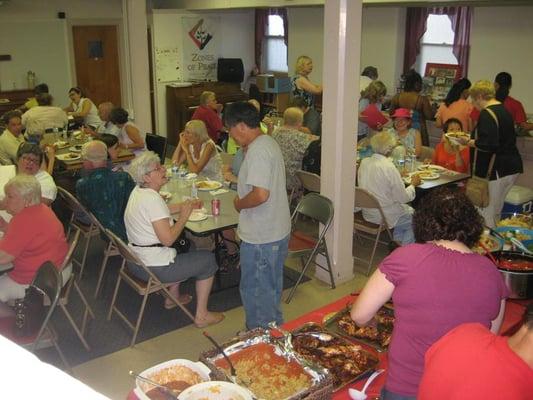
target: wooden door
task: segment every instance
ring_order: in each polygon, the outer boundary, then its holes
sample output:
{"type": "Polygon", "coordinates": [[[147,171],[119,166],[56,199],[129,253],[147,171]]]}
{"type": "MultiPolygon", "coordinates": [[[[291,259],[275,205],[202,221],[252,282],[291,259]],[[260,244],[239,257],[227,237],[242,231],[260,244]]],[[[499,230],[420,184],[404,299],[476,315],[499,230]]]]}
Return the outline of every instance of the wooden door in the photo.
{"type": "Polygon", "coordinates": [[[77,85],[85,91],[85,95],[89,98],[97,105],[105,101],[110,101],[117,106],[121,106],[121,94],[118,49],[116,26],[73,26],[73,37],[77,85]]]}

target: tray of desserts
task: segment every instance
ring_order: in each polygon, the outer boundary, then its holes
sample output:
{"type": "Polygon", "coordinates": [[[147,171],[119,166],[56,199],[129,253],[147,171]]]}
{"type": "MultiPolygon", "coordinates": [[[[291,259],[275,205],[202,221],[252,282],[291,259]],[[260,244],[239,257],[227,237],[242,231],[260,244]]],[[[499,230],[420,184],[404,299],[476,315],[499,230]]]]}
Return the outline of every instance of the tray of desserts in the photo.
{"type": "Polygon", "coordinates": [[[360,327],[350,318],[350,308],[346,308],[332,315],[326,317],[324,321],[325,328],[331,331],[339,334],[350,339],[355,339],[371,346],[381,352],[386,351],[391,339],[394,322],[394,308],[392,303],[388,303],[379,309],[374,318],[367,326],[360,327]]]}
{"type": "Polygon", "coordinates": [[[292,346],[295,352],[309,361],[319,365],[328,370],[332,376],[333,380],[333,388],[336,390],[354,381],[362,378],[374,371],[379,362],[378,356],[377,352],[373,349],[363,345],[355,343],[337,334],[330,332],[317,323],[308,323],[293,331],[291,335],[291,340],[292,346]]]}

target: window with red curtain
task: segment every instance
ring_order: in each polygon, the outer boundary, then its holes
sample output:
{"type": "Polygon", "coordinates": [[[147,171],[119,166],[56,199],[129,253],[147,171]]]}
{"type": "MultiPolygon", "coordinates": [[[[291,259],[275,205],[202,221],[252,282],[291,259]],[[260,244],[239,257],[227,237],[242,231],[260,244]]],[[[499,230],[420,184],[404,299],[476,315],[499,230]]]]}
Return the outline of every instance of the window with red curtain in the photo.
{"type": "Polygon", "coordinates": [[[284,8],[271,8],[269,9],[256,9],[255,14],[255,60],[256,64],[262,72],[272,71],[281,72],[288,72],[287,60],[288,38],[287,10],[284,8]]]}
{"type": "Polygon", "coordinates": [[[470,43],[470,29],[472,12],[470,7],[431,7],[429,8],[411,7],[407,9],[404,60],[404,73],[413,67],[420,52],[421,46],[421,40],[427,28],[427,19],[430,14],[443,15],[447,15],[450,19],[451,23],[451,27],[454,33],[453,48],[453,53],[457,59],[462,71],[463,76],[467,76],[468,70],[470,43]]]}

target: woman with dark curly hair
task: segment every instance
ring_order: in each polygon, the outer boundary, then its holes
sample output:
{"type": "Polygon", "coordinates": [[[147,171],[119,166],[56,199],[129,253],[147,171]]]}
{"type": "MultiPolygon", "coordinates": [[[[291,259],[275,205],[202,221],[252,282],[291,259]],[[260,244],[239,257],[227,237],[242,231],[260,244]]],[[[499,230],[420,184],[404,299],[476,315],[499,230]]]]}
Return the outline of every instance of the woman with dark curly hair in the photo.
{"type": "Polygon", "coordinates": [[[382,262],[368,281],[351,310],[351,318],[360,326],[367,325],[382,305],[393,298],[395,313],[395,323],[389,350],[389,369],[381,399],[415,399],[423,370],[425,352],[432,344],[449,331],[462,323],[477,322],[497,332],[501,324],[508,291],[498,270],[490,260],[473,252],[470,248],[479,238],[483,230],[482,219],[473,205],[462,192],[444,188],[430,193],[414,214],[413,221],[416,243],[398,248],[382,262]]]}

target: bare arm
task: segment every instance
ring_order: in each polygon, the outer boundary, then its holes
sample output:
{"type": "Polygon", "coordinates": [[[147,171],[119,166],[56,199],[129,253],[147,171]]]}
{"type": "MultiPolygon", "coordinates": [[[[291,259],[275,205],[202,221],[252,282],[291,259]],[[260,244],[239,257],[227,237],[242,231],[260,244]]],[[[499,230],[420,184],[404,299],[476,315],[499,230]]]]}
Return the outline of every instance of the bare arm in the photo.
{"type": "Polygon", "coordinates": [[[205,147],[204,150],[200,156],[200,159],[196,162],[194,161],[191,153],[189,148],[185,147],[183,150],[185,154],[187,161],[188,167],[190,172],[200,173],[207,164],[215,151],[214,145],[212,143],[208,143],[205,147]]]}
{"type": "Polygon", "coordinates": [[[74,110],[72,103],[71,103],[66,107],[62,109],[67,113],[72,113],[74,110]]]}
{"type": "Polygon", "coordinates": [[[491,332],[498,334],[499,331],[502,324],[505,312],[506,300],[507,299],[502,299],[500,306],[500,310],[498,315],[491,323],[491,332]]]}
{"type": "Polygon", "coordinates": [[[7,264],[11,262],[16,258],[2,250],[0,250],[0,264],[7,264]]]}
{"type": "Polygon", "coordinates": [[[321,94],[323,90],[322,85],[315,84],[313,83],[306,77],[300,76],[295,82],[298,88],[299,88],[303,90],[312,94],[321,94]]]}
{"type": "Polygon", "coordinates": [[[380,308],[382,306],[390,299],[394,290],[394,285],[386,279],[385,275],[378,269],[376,270],[369,279],[362,291],[357,300],[353,305],[350,314],[353,321],[359,326],[364,326],[372,319],[380,308]]]}
{"type": "Polygon", "coordinates": [[[186,161],[186,156],[183,149],[182,142],[183,140],[180,133],[180,139],[176,148],[172,156],[172,163],[176,165],[181,165],[182,163],[186,161]]]}
{"type": "Polygon", "coordinates": [[[70,110],[66,110],[64,111],[70,112],[75,117],[84,117],[88,115],[91,109],[92,103],[89,99],[85,99],[87,100],[83,101],[82,107],[80,111],[74,112],[73,111],[72,105],[69,106],[70,110]]]}
{"type": "Polygon", "coordinates": [[[130,125],[126,125],[125,129],[126,133],[130,139],[133,143],[126,145],[127,150],[128,149],[141,149],[145,147],[145,145],[144,141],[141,136],[140,133],[139,129],[134,126],[130,125]]]}
{"type": "Polygon", "coordinates": [[[234,204],[235,208],[239,213],[243,209],[252,208],[256,207],[262,204],[268,200],[270,194],[269,190],[260,187],[254,186],[252,191],[247,194],[246,196],[241,199],[237,196],[234,199],[234,204]]]}
{"type": "Polygon", "coordinates": [[[179,216],[173,225],[170,225],[169,219],[165,218],[151,222],[157,237],[162,244],[168,247],[172,245],[177,239],[181,233],[194,207],[195,202],[189,201],[169,206],[170,213],[174,213],[179,212],[179,216]]]}

